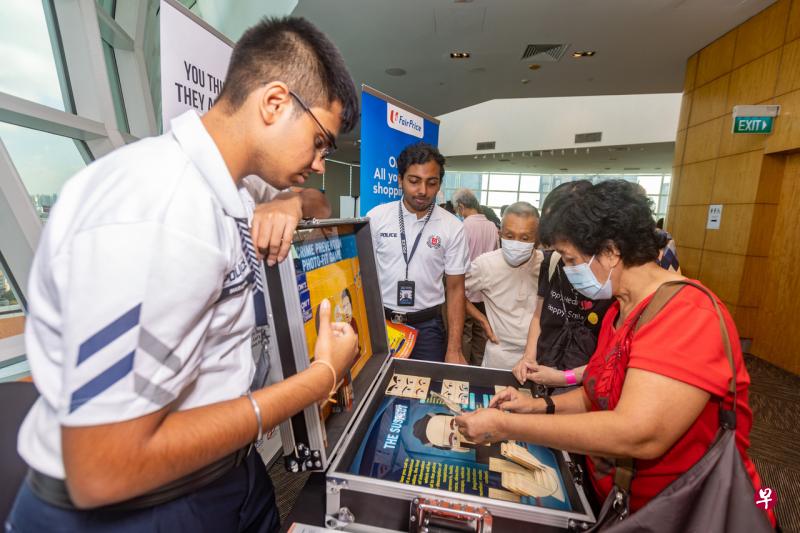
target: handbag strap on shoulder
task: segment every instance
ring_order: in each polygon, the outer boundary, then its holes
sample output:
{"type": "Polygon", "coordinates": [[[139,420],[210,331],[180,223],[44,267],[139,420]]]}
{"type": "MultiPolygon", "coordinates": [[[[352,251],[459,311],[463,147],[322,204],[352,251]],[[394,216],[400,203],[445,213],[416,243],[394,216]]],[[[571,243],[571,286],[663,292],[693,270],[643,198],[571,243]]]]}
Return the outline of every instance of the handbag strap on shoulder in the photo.
{"type": "MultiPolygon", "coordinates": [[[[729,388],[732,398],[732,409],[726,409],[720,404],[719,422],[722,429],[733,430],[736,426],[736,416],[735,412],[737,395],[736,388],[736,370],[728,331],[724,318],[717,301],[709,290],[695,282],[684,279],[664,283],[656,291],[652,299],[639,314],[632,330],[629,334],[633,334],[655,317],[684,286],[690,286],[704,293],[710,300],[718,317],[724,351],[732,372],[732,377],[729,388]]],[[[616,468],[614,481],[616,486],[627,493],[629,493],[632,481],[636,474],[635,465],[635,460],[631,458],[620,458],[615,461],[616,468]]]]}

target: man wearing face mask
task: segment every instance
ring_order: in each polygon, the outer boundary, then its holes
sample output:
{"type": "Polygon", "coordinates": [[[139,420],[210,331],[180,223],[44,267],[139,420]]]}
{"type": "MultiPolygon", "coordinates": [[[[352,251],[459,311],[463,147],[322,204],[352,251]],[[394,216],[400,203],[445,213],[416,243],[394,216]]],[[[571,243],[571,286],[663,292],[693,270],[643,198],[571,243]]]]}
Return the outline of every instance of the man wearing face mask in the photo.
{"type": "Polygon", "coordinates": [[[528,327],[537,308],[536,292],[543,253],[535,248],[538,232],[539,212],[534,206],[526,202],[517,202],[507,208],[502,220],[500,249],[484,254],[474,260],[466,277],[466,287],[469,295],[482,295],[486,311],[486,316],[468,301],[467,314],[484,327],[491,342],[486,343],[482,366],[511,370],[525,349],[528,327]]]}

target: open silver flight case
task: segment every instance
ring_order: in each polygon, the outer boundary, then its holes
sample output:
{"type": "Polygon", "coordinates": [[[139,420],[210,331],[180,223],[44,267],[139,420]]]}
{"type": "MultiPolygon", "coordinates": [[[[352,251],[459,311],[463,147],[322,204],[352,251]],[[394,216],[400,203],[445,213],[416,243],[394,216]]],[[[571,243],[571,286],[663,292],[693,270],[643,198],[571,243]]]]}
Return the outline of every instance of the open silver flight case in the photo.
{"type": "Polygon", "coordinates": [[[305,331],[309,319],[306,280],[297,250],[298,243],[330,239],[342,234],[353,234],[360,271],[372,355],[353,381],[353,405],[352,410],[330,414],[323,424],[318,405],[310,406],[280,426],[286,468],[292,471],[318,470],[326,472],[326,496],[325,523],[328,528],[350,531],[464,531],[482,532],[551,531],[584,531],[596,521],[584,493],[582,471],[566,452],[552,450],[553,470],[560,474],[564,490],[562,494],[567,510],[557,509],[375,478],[353,473],[351,466],[384,399],[384,392],[395,374],[426,376],[433,381],[445,379],[469,382],[469,387],[519,386],[510,372],[477,367],[390,358],[379,282],[368,218],[323,220],[301,225],[295,235],[292,258],[266,270],[273,331],[279,353],[280,367],[272,370],[290,376],[308,367],[310,360],[305,331]]]}

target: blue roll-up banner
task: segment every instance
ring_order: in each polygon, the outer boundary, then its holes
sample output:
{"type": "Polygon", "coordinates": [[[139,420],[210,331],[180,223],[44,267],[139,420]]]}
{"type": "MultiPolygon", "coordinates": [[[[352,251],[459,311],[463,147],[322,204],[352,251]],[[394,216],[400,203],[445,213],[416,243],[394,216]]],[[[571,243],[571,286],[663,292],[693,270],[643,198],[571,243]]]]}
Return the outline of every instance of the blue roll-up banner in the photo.
{"type": "Polygon", "coordinates": [[[362,217],[376,205],[400,199],[401,193],[398,185],[397,158],[402,150],[408,145],[422,141],[435,146],[438,146],[439,121],[368,86],[362,86],[361,114],[360,187],[359,210],[362,217]]]}

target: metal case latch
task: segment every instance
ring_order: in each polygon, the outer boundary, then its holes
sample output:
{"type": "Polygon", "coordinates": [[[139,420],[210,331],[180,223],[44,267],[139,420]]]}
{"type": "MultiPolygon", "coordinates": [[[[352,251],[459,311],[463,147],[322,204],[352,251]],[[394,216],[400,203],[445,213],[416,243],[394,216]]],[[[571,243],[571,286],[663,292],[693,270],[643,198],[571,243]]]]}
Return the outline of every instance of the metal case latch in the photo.
{"type": "Polygon", "coordinates": [[[312,450],[302,443],[298,443],[294,449],[294,453],[284,457],[285,465],[287,471],[295,473],[322,468],[322,459],[319,450],[312,450]]]}
{"type": "Polygon", "coordinates": [[[584,472],[582,467],[579,463],[574,461],[569,461],[571,462],[566,462],[571,475],[575,483],[582,486],[584,479],[584,472]]]}
{"type": "Polygon", "coordinates": [[[409,533],[426,533],[430,530],[484,533],[492,533],[492,516],[485,507],[456,503],[441,499],[425,498],[415,498],[411,504],[409,533]]]}

